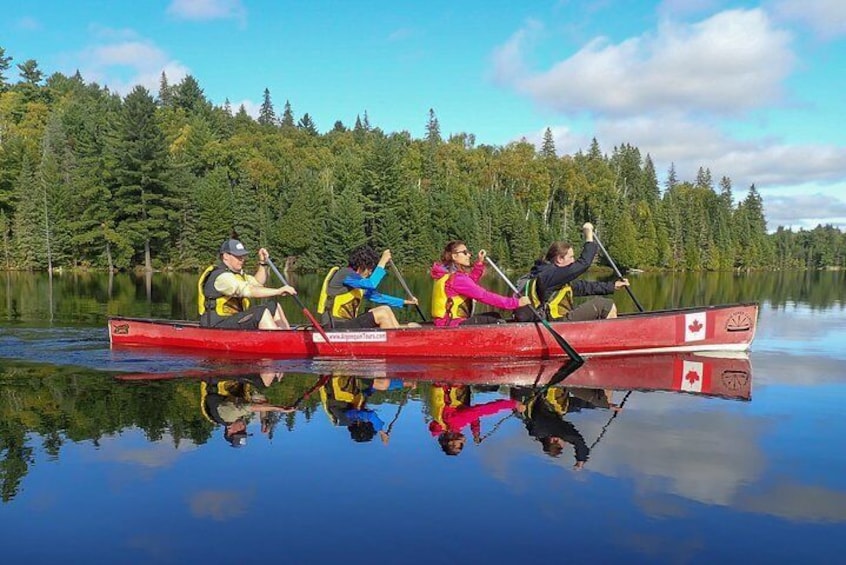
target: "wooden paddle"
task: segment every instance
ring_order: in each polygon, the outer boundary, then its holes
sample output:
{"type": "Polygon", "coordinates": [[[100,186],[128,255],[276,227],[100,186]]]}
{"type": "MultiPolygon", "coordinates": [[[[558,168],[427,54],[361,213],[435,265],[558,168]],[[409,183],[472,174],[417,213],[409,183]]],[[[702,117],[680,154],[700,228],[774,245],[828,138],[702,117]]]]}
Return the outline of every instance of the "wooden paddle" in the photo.
{"type": "MultiPolygon", "coordinates": [[[[298,295],[294,293],[293,297],[302,310],[303,314],[308,318],[312,325],[319,333],[322,336],[326,343],[330,344],[337,350],[337,345],[331,342],[327,334],[317,320],[304,304],[298,295]]],[[[269,256],[267,259],[267,263],[275,274],[285,286],[290,286],[287,280],[277,268],[269,256]]]]}
{"type": "MultiPolygon", "coordinates": [[[[541,316],[530,302],[528,306],[535,317],[537,322],[540,322],[549,332],[558,344],[571,359],[581,364],[585,361],[560,334],[554,330],[547,320],[541,316]]],[[[523,296],[520,292],[506,275],[498,267],[489,256],[485,256],[488,262],[511,289],[515,294],[523,296]]]]}
{"type": "MultiPolygon", "coordinates": [[[[621,272],[611,257],[595,232],[594,233],[594,240],[615,272],[616,276],[620,279],[624,278],[621,272]]],[[[626,286],[626,290],[640,312],[644,312],[644,309],[634,295],[630,287],[626,286]]]]}
{"type": "MultiPolygon", "coordinates": [[[[397,278],[407,295],[411,299],[416,299],[407,284],[393,260],[391,259],[389,262],[397,278]]],[[[414,304],[423,322],[427,322],[428,321],[421,308],[418,304],[414,304]]]]}

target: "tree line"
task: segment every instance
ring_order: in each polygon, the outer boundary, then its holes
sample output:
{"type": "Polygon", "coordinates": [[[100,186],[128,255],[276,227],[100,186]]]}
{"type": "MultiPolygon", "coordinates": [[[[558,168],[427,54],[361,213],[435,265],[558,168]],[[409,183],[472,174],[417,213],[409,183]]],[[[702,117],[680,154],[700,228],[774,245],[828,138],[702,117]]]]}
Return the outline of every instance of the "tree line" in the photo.
{"type": "Polygon", "coordinates": [[[715,179],[707,167],[701,167],[695,180],[679,180],[672,165],[661,187],[651,156],[626,143],[606,154],[595,138],[588,150],[559,156],[549,128],[539,148],[524,140],[501,146],[478,144],[473,133],[456,133],[444,139],[435,111],[429,109],[425,137],[415,139],[406,131],[388,133],[371,124],[366,110],[349,127],[340,120],[322,134],[308,112],[297,118],[288,100],[278,113],[267,88],[256,120],[244,109],[209,102],[197,80],[190,75],[172,85],[163,72],[157,94],[139,86],[123,97],[76,74],[45,76],[34,59],[15,65],[21,80],[11,83],[12,58],[0,46],[0,260],[4,269],[197,269],[213,260],[221,241],[234,229],[252,250],[262,245],[302,269],[321,269],[343,261],[349,249],[363,243],[393,250],[397,264],[420,266],[430,263],[449,239],[462,239],[514,268],[527,268],[554,239],[579,241],[581,224],[593,221],[608,251],[622,268],[704,270],[844,267],[846,234],[829,224],[809,231],[780,228],[768,235],[761,197],[754,184],[737,203],[730,177],[715,179]]]}

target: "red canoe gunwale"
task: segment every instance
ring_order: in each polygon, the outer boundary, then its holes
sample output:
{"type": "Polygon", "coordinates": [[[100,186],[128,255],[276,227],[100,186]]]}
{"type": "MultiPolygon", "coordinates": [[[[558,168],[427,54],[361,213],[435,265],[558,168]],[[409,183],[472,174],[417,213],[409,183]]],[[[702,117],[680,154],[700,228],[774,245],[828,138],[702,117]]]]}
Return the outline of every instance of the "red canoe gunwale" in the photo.
{"type": "MultiPolygon", "coordinates": [[[[542,325],[533,322],[442,328],[427,325],[417,328],[402,328],[391,330],[328,330],[329,344],[318,332],[309,330],[272,331],[202,328],[197,322],[156,320],[112,316],[107,322],[111,347],[138,347],[173,348],[253,354],[265,357],[296,358],[389,358],[412,357],[437,358],[519,358],[542,359],[567,357],[565,353],[542,325]]],[[[579,322],[559,322],[551,324],[582,356],[623,355],[674,352],[745,351],[750,348],[756,331],[759,307],[757,303],[734,304],[625,314],[613,319],[579,322]]]]}

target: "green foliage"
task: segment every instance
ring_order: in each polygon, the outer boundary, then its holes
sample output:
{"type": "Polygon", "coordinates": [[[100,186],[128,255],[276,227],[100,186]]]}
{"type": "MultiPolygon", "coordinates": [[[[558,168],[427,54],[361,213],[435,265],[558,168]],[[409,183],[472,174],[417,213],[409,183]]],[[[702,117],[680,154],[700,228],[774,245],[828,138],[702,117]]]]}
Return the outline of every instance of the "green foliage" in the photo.
{"type": "Polygon", "coordinates": [[[592,221],[618,262],[626,267],[695,270],[838,267],[843,265],[844,236],[832,225],[799,232],[781,229],[768,236],[761,198],[754,186],[739,205],[733,201],[731,180],[721,176],[716,190],[710,169],[702,166],[693,181],[680,180],[672,164],[662,193],[651,156],[624,142],[606,155],[595,138],[585,152],[558,156],[551,129],[546,128],[540,148],[523,140],[499,147],[478,144],[473,133],[454,133],[445,141],[434,109],[429,109],[423,138],[415,139],[407,132],[386,133],[371,124],[366,110],[348,130],[340,119],[323,135],[307,111],[296,121],[289,101],[278,117],[266,88],[258,121],[249,116],[244,107],[212,107],[195,77],[188,76],[173,86],[162,73],[156,100],[139,87],[123,98],[75,76],[54,73],[46,80],[33,59],[19,65],[23,80],[11,86],[6,75],[13,59],[0,47],[0,212],[4,220],[4,265],[14,269],[43,269],[49,266],[125,268],[197,268],[213,257],[219,244],[234,228],[251,248],[270,247],[273,254],[290,256],[301,269],[322,269],[344,260],[349,249],[364,242],[393,249],[397,263],[413,267],[430,263],[448,239],[464,239],[473,249],[486,248],[507,267],[523,269],[555,239],[579,242],[583,222],[592,221]]]}

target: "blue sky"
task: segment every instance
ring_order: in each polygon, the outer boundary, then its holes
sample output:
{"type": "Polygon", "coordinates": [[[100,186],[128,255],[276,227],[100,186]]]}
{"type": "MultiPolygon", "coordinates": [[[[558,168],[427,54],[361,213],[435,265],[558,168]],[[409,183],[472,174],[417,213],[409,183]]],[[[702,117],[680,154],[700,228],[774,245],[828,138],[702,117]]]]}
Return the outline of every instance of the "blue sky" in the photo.
{"type": "Polygon", "coordinates": [[[662,180],[672,162],[681,180],[694,180],[698,167],[709,167],[715,180],[728,175],[740,199],[754,182],[762,195],[770,230],[779,225],[810,228],[828,222],[846,230],[846,138],[843,99],[846,83],[846,2],[842,0],[766,0],[758,2],[728,2],[716,0],[556,0],[527,2],[483,0],[409,2],[249,0],[77,0],[73,2],[30,0],[5,7],[0,27],[0,44],[16,64],[34,58],[45,73],[81,71],[84,78],[123,93],[139,82],[155,93],[162,69],[174,83],[187,73],[195,75],[211,102],[242,104],[255,116],[264,88],[268,88],[278,112],[289,99],[297,118],[307,111],[322,132],[340,120],[349,126],[366,111],[373,126],[422,137],[430,108],[435,110],[443,134],[475,133],[478,143],[501,145],[522,138],[538,142],[546,126],[552,128],[560,154],[586,149],[594,136],[608,154],[616,144],[631,143],[652,156],[662,180]]]}

